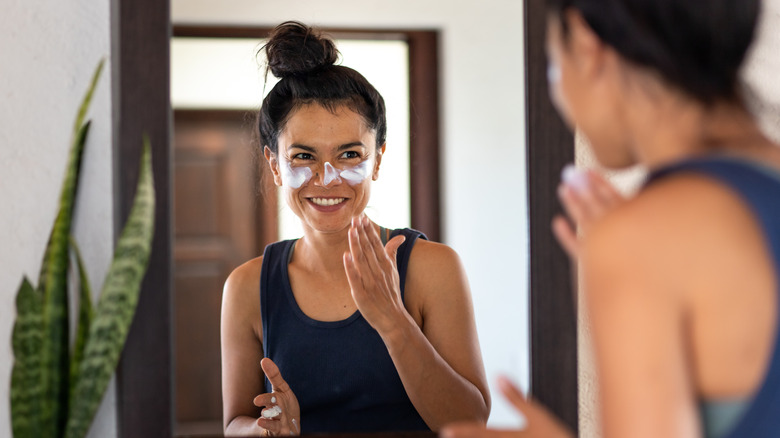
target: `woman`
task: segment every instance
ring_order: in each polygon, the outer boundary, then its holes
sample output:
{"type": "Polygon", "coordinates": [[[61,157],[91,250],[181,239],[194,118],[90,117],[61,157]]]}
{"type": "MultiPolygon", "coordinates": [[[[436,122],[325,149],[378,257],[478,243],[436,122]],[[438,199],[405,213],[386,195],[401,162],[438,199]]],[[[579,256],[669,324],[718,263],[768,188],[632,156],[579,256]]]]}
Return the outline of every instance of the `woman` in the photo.
{"type": "MultiPolygon", "coordinates": [[[[591,320],[603,437],[777,437],[780,425],[780,350],[778,346],[778,273],[780,269],[780,149],[762,134],[739,94],[738,73],[753,36],[760,0],[713,0],[701,2],[670,0],[551,0],[547,39],[553,101],[570,126],[577,126],[590,140],[597,160],[608,168],[623,168],[640,162],[652,172],[640,194],[616,206],[586,229],[580,253],[584,278],[585,303],[591,320]]],[[[510,434],[516,436],[572,436],[557,420],[536,405],[526,401],[510,383],[502,381],[503,390],[528,420],[528,428],[510,434]]],[[[500,433],[473,426],[456,426],[446,430],[446,437],[495,436],[500,433]]],[[[571,207],[572,187],[563,190],[563,199],[571,207]]]]}
{"type": "Polygon", "coordinates": [[[287,435],[300,433],[393,430],[435,430],[456,419],[486,422],[490,404],[476,332],[468,284],[456,253],[446,246],[428,241],[414,229],[387,230],[371,222],[363,213],[370,196],[371,181],[377,179],[385,145],[385,111],[383,99],[359,72],[334,64],[338,54],[333,42],[300,23],[288,22],[276,27],[265,48],[271,72],[281,79],[265,99],[258,118],[264,154],[277,185],[283,187],[288,206],[302,220],[304,235],[300,239],[269,244],[263,255],[236,268],[225,283],[222,313],[222,364],[225,435],[287,435]]]}

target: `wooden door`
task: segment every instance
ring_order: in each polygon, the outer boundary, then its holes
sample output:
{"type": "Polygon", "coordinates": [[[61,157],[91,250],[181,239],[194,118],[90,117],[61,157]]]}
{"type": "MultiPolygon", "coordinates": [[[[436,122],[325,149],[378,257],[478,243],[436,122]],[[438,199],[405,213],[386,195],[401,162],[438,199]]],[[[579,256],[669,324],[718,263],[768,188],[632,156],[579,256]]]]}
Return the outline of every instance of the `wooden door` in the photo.
{"type": "Polygon", "coordinates": [[[221,433],[222,417],[220,364],[220,315],[222,287],[230,271],[243,262],[259,255],[266,244],[276,240],[276,195],[268,177],[263,178],[264,163],[254,144],[252,115],[239,111],[174,111],[174,307],[176,434],[221,433]]]}

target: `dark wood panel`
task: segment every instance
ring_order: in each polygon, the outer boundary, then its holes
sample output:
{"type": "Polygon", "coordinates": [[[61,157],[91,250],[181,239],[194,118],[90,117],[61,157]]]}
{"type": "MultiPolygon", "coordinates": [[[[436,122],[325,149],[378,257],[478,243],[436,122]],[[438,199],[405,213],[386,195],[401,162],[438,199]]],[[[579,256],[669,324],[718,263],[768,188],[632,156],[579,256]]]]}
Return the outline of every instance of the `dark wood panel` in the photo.
{"type": "MultiPolygon", "coordinates": [[[[253,139],[254,123],[241,112],[178,110],[174,114],[174,193],[176,217],[174,232],[175,301],[176,421],[176,434],[210,433],[221,430],[222,411],[220,353],[220,310],[223,284],[232,270],[243,262],[259,255],[266,242],[260,237],[269,235],[265,228],[276,230],[276,216],[264,213],[268,223],[254,217],[257,212],[276,211],[276,198],[269,204],[257,196],[259,180],[258,174],[266,163],[258,157],[257,144],[253,139]]],[[[262,190],[275,194],[275,186],[261,186],[262,190]]]]}
{"type": "Polygon", "coordinates": [[[170,149],[169,58],[170,24],[169,3],[152,0],[112,0],[111,5],[112,29],[112,44],[111,57],[115,178],[115,228],[117,236],[128,214],[134,195],[143,135],[148,135],[153,147],[153,171],[157,196],[154,239],[148,271],[143,283],[135,317],[129,332],[116,375],[118,435],[122,437],[169,438],[172,433],[173,404],[172,399],[171,328],[171,268],[170,149]]]}
{"type": "Polygon", "coordinates": [[[196,421],[201,422],[210,420],[221,424],[222,414],[221,383],[220,374],[220,337],[219,332],[222,285],[225,279],[226,266],[220,262],[200,263],[190,267],[183,262],[177,261],[175,280],[176,300],[175,335],[175,353],[177,358],[176,375],[176,401],[177,405],[176,416],[178,422],[196,421]]]}
{"type": "Polygon", "coordinates": [[[560,172],[564,165],[574,161],[574,140],[550,102],[546,72],[545,39],[547,15],[544,0],[527,0],[525,4],[527,150],[530,248],[531,387],[531,391],[536,398],[546,405],[574,430],[578,431],[578,390],[576,305],[572,291],[572,274],[568,258],[557,244],[550,230],[551,219],[561,210],[556,195],[560,172]]]}
{"type": "Polygon", "coordinates": [[[439,117],[438,34],[434,32],[408,32],[410,76],[410,161],[411,221],[412,227],[424,232],[431,240],[440,241],[442,236],[440,217],[440,194],[439,117]]]}

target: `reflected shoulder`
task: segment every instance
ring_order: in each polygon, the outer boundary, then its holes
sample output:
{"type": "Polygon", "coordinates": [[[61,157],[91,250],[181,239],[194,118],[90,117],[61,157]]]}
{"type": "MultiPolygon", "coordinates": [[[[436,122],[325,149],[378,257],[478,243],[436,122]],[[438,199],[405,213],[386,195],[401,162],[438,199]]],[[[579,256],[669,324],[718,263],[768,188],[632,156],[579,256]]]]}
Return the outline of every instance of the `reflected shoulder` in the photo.
{"type": "Polygon", "coordinates": [[[263,257],[259,256],[246,262],[234,269],[228,277],[224,285],[223,295],[225,299],[239,299],[239,297],[255,297],[259,292],[259,283],[263,257]]]}

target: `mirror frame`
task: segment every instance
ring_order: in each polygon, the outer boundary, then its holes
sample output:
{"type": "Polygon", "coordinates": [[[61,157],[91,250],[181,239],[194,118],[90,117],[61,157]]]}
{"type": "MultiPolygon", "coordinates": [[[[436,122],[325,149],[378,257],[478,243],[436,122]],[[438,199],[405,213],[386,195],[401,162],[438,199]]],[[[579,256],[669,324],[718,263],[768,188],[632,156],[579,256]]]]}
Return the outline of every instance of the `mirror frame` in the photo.
{"type": "Polygon", "coordinates": [[[525,18],[526,114],[527,128],[526,132],[530,246],[529,271],[531,370],[531,393],[559,416],[575,433],[579,430],[578,417],[579,396],[578,391],[576,273],[568,257],[556,242],[551,231],[551,220],[562,211],[557,196],[557,187],[560,181],[560,172],[565,165],[574,162],[574,138],[552,105],[547,79],[547,61],[545,49],[546,29],[548,17],[545,0],[525,0],[525,18]]]}
{"type": "MultiPolygon", "coordinates": [[[[111,0],[114,183],[115,237],[129,212],[138,171],[142,135],[148,135],[153,146],[153,169],[157,192],[156,230],[151,258],[136,312],[116,375],[117,395],[117,429],[119,437],[172,437],[174,411],[173,403],[171,302],[172,278],[171,146],[171,111],[169,97],[171,19],[169,2],[153,0],[111,0]]],[[[526,0],[524,22],[525,35],[527,148],[530,249],[530,271],[531,389],[534,396],[548,406],[571,427],[577,430],[577,351],[576,312],[569,261],[554,241],[549,228],[550,220],[560,209],[555,194],[560,168],[574,159],[574,140],[553,109],[548,97],[544,48],[546,13],[544,0],[526,0]]],[[[415,115],[426,115],[425,108],[417,108],[415,115]]],[[[424,182],[438,186],[437,174],[435,179],[424,182]]]]}

